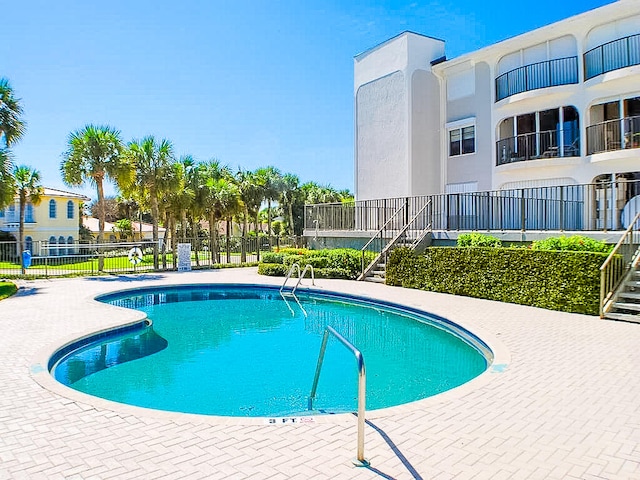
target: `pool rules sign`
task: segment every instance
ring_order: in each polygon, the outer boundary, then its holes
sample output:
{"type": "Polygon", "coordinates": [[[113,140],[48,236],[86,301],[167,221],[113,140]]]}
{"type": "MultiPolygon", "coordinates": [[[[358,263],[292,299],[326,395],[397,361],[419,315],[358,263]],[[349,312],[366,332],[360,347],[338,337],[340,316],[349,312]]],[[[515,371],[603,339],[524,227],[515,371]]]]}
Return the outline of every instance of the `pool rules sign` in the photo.
{"type": "Polygon", "coordinates": [[[191,271],[191,243],[178,243],[177,248],[177,261],[178,271],[191,271]]]}

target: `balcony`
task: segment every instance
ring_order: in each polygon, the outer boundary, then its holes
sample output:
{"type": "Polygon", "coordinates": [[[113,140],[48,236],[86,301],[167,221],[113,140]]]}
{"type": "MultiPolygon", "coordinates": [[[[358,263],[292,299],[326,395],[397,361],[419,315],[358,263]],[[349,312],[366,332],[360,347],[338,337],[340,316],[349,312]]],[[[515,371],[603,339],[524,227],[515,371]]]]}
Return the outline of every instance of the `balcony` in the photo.
{"type": "Polygon", "coordinates": [[[587,154],[589,155],[597,153],[635,148],[640,148],[640,116],[634,116],[616,119],[603,122],[587,127],[587,154]]]}
{"type": "Polygon", "coordinates": [[[497,166],[523,161],[549,158],[568,157],[580,156],[580,152],[579,131],[571,129],[560,132],[556,130],[523,134],[517,136],[499,140],[496,144],[497,148],[497,166]],[[564,133],[564,139],[563,146],[559,144],[559,133],[564,133]]]}
{"type": "Polygon", "coordinates": [[[548,87],[578,83],[578,64],[577,57],[567,57],[532,64],[517,68],[503,74],[496,78],[496,102],[513,95],[524,92],[548,87]]]}
{"type": "Polygon", "coordinates": [[[594,48],[586,52],[584,56],[585,80],[588,80],[599,75],[622,68],[640,64],[640,34],[636,34],[609,42],[594,48]]]}

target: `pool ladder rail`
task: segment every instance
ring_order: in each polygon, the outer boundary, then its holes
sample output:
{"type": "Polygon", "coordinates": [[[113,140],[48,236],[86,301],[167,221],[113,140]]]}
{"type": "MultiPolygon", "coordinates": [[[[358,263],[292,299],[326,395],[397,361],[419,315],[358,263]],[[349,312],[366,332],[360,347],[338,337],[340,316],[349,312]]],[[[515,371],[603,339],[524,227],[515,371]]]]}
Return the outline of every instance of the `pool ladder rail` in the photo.
{"type": "Polygon", "coordinates": [[[296,290],[301,283],[307,271],[310,271],[313,286],[315,286],[315,276],[313,266],[308,263],[301,272],[299,263],[293,263],[290,268],[280,289],[280,294],[292,314],[295,315],[295,313],[287,301],[286,296],[292,296],[302,311],[305,317],[308,316],[306,311],[295,294],[296,290]],[[290,291],[285,290],[286,285],[295,270],[297,270],[298,278],[294,287],[290,291]]]}
{"type": "Polygon", "coordinates": [[[319,354],[316,370],[313,383],[308,402],[308,409],[313,411],[313,402],[316,396],[317,387],[323,363],[329,335],[333,335],[338,341],[354,354],[356,360],[358,372],[358,405],[357,418],[358,422],[357,437],[357,455],[353,462],[354,466],[369,466],[370,462],[364,458],[364,436],[366,401],[366,374],[364,358],[361,352],[355,346],[339,333],[332,326],[327,326],[324,333],[319,354]]]}

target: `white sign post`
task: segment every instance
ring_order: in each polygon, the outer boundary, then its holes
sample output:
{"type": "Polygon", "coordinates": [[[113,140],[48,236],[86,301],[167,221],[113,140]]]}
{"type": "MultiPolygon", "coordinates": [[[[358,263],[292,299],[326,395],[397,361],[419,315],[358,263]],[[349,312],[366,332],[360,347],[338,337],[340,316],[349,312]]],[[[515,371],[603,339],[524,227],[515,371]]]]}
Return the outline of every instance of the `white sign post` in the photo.
{"type": "Polygon", "coordinates": [[[177,259],[178,271],[191,271],[191,243],[178,243],[177,248],[177,259]]]}

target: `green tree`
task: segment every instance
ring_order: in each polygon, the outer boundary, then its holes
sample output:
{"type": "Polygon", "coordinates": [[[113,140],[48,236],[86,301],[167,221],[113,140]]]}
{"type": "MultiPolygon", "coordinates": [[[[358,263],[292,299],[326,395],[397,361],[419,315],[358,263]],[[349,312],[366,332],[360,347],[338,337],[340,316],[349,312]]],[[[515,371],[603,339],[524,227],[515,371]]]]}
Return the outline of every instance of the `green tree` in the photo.
{"type": "Polygon", "coordinates": [[[25,274],[25,265],[21,253],[25,250],[24,237],[24,232],[25,214],[27,203],[38,205],[41,201],[44,190],[40,182],[40,172],[27,166],[22,165],[15,168],[13,175],[16,187],[16,192],[19,198],[19,250],[22,273],[25,274]]]}
{"type": "Polygon", "coordinates": [[[282,187],[280,201],[283,208],[287,213],[287,219],[289,234],[295,235],[294,226],[293,205],[296,197],[299,193],[299,178],[293,174],[287,173],[282,178],[282,187]]]}
{"type": "Polygon", "coordinates": [[[272,202],[280,200],[284,187],[282,173],[276,168],[272,166],[256,169],[255,175],[259,179],[259,183],[262,187],[262,192],[263,198],[267,201],[268,213],[267,223],[268,227],[267,231],[270,236],[272,233],[271,225],[272,221],[272,202]]]}
{"type": "MultiPolygon", "coordinates": [[[[104,191],[104,181],[113,181],[121,189],[125,188],[131,181],[131,167],[121,155],[123,146],[120,136],[120,132],[109,126],[98,126],[90,124],[81,129],[70,134],[68,141],[68,149],[63,155],[61,166],[61,172],[63,180],[68,186],[81,186],[88,182],[96,187],[97,192],[99,228],[97,239],[98,244],[103,242],[105,224],[104,191]]],[[[99,256],[99,270],[103,269],[103,257],[99,256]]]]}
{"type": "Polygon", "coordinates": [[[26,125],[22,118],[23,111],[20,100],[15,98],[13,90],[9,82],[6,78],[0,78],[0,209],[11,203],[13,200],[15,192],[15,184],[12,172],[13,169],[12,158],[9,148],[22,137],[26,129],[26,125]]]}
{"type": "Polygon", "coordinates": [[[163,192],[170,187],[172,179],[169,174],[173,158],[173,147],[170,141],[164,139],[157,142],[153,136],[148,136],[140,140],[135,140],[129,143],[125,156],[134,169],[137,183],[141,191],[148,195],[153,227],[154,270],[159,268],[159,253],[158,249],[159,237],[158,233],[159,213],[159,206],[158,201],[163,192]]]}

